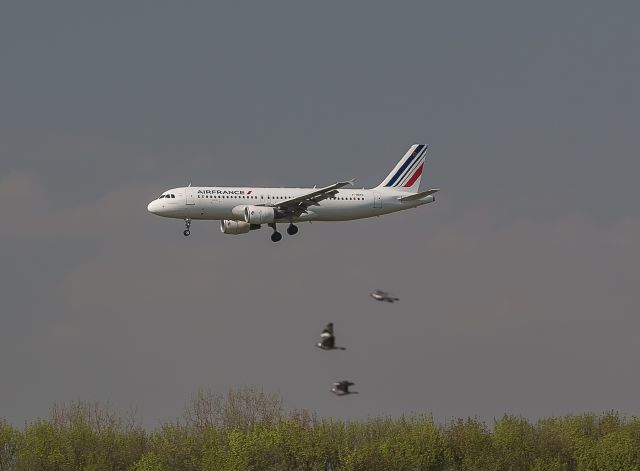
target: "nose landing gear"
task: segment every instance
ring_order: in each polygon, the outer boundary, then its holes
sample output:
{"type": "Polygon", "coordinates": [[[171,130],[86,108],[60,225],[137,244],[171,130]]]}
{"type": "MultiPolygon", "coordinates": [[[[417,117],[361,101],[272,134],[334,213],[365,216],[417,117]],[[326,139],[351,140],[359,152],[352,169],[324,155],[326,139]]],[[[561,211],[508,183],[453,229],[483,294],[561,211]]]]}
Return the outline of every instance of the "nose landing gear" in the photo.
{"type": "Polygon", "coordinates": [[[190,235],[191,220],[188,218],[186,218],[185,221],[185,230],[183,231],[183,235],[186,237],[190,235]]]}

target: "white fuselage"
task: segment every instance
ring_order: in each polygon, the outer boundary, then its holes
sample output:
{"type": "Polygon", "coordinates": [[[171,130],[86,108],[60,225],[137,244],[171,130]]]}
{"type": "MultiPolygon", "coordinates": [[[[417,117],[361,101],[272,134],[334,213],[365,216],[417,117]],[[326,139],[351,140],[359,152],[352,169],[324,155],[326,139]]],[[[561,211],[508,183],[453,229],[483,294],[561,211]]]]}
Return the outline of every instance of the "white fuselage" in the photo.
{"type": "MultiPolygon", "coordinates": [[[[249,205],[256,206],[275,206],[278,202],[289,200],[313,192],[314,188],[267,188],[245,187],[182,187],[165,191],[161,197],[151,202],[148,206],[149,211],[160,216],[183,219],[218,220],[244,220],[244,208],[249,205]]],[[[316,205],[310,206],[306,212],[296,217],[276,219],[276,222],[329,221],[344,221],[372,217],[417,207],[434,201],[433,195],[410,201],[400,201],[408,193],[389,189],[339,189],[335,195],[321,201],[316,205]]]]}

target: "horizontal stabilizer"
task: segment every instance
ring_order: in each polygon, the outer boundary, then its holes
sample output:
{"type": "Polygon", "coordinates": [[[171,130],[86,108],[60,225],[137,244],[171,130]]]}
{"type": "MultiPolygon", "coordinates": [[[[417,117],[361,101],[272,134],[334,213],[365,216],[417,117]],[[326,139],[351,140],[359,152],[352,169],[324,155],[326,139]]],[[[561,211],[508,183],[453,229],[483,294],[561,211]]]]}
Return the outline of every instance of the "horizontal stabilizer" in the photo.
{"type": "Polygon", "coordinates": [[[430,196],[440,191],[440,189],[431,189],[426,191],[414,194],[404,197],[399,198],[400,201],[405,202],[419,200],[426,197],[430,196]]]}

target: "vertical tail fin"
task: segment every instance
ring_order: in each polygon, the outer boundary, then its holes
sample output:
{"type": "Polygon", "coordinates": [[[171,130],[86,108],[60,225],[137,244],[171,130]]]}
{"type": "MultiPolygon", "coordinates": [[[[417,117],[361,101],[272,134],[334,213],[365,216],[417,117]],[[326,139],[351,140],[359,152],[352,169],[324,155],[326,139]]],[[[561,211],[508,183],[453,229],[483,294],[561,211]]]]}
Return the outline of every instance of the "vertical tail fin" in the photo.
{"type": "Polygon", "coordinates": [[[406,153],[393,169],[377,188],[385,188],[416,193],[419,188],[425,161],[425,156],[428,146],[424,144],[413,144],[406,153]]]}

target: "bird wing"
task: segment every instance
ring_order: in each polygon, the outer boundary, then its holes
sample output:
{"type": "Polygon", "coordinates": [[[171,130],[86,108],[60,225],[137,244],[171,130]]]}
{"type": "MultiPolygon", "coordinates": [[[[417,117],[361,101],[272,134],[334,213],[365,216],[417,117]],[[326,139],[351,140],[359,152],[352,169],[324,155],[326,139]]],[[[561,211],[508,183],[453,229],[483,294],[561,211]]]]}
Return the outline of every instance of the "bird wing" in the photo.
{"type": "Polygon", "coordinates": [[[323,347],[333,348],[335,345],[335,337],[331,334],[327,332],[323,332],[320,337],[320,341],[323,347]]]}

